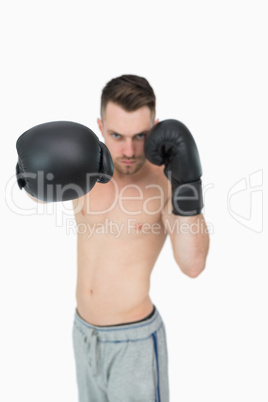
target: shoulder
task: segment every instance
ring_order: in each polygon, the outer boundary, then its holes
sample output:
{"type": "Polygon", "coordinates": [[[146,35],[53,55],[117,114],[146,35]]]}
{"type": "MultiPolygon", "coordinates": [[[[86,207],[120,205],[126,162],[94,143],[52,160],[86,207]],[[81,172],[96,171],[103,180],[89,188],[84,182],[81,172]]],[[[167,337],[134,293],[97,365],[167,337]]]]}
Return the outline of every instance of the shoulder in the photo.
{"type": "Polygon", "coordinates": [[[163,210],[171,194],[171,186],[170,182],[167,178],[164,173],[164,165],[160,166],[155,165],[148,162],[148,169],[144,178],[145,187],[147,191],[148,196],[157,199],[161,199],[161,203],[162,207],[163,210]]]}
{"type": "Polygon", "coordinates": [[[165,175],[164,172],[164,165],[159,166],[153,164],[148,161],[147,162],[147,169],[145,177],[146,182],[150,183],[156,183],[163,186],[164,187],[168,187],[169,185],[169,181],[165,175]]]}

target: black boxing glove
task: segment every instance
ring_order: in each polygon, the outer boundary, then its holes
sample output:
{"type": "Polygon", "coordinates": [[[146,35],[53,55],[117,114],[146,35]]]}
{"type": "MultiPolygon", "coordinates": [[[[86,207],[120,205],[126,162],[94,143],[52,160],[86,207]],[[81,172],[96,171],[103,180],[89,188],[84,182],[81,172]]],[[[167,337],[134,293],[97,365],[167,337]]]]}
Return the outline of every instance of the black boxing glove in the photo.
{"type": "Polygon", "coordinates": [[[92,189],[96,182],[105,183],[109,181],[113,174],[113,165],[111,156],[109,151],[105,144],[100,142],[96,134],[85,126],[74,122],[58,121],[41,124],[30,129],[20,136],[17,141],[16,145],[18,156],[18,162],[16,166],[17,182],[20,188],[24,188],[28,193],[42,201],[66,201],[81,197],[87,193],[92,189]]]}
{"type": "Polygon", "coordinates": [[[189,216],[200,214],[203,207],[203,201],[201,181],[202,170],[198,150],[196,144],[192,135],[186,126],[182,123],[173,119],[169,119],[158,123],[151,129],[146,139],[145,146],[145,155],[150,162],[159,166],[165,163],[164,173],[171,182],[172,188],[172,199],[173,211],[174,215],[189,216]]]}

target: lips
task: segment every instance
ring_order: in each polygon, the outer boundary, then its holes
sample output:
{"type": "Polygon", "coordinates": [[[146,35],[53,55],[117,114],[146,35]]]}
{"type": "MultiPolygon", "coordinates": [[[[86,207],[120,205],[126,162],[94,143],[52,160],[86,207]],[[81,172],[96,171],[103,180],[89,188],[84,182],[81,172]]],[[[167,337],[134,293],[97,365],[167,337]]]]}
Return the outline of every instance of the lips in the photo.
{"type": "Polygon", "coordinates": [[[120,162],[126,165],[131,165],[135,163],[135,160],[123,160],[120,162]]]}

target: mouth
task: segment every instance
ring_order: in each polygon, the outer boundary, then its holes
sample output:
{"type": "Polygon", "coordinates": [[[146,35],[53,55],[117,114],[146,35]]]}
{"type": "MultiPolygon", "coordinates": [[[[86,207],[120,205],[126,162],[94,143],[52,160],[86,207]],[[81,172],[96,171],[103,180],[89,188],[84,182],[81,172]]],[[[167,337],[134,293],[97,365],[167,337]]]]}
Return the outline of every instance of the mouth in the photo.
{"type": "Polygon", "coordinates": [[[136,163],[136,161],[134,160],[122,160],[121,163],[125,165],[131,165],[136,163]]]}

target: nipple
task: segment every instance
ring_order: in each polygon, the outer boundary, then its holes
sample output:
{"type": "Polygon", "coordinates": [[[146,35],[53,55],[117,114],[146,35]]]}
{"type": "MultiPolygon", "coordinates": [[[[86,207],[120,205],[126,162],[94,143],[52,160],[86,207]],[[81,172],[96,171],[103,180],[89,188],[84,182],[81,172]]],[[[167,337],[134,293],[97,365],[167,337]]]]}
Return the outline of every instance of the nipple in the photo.
{"type": "Polygon", "coordinates": [[[143,227],[143,223],[139,222],[136,224],[136,229],[137,231],[141,231],[142,227],[143,227]]]}

